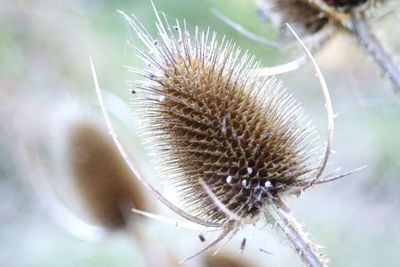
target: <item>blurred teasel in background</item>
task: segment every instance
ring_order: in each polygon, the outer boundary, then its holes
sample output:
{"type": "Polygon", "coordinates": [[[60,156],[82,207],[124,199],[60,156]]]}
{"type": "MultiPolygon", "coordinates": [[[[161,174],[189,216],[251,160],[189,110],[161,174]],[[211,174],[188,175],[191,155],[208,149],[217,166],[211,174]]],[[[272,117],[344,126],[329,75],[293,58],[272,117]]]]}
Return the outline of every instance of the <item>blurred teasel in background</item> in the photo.
{"type": "MultiPolygon", "coordinates": [[[[13,129],[19,138],[14,149],[15,156],[23,163],[23,172],[30,173],[28,181],[49,217],[70,234],[80,240],[98,244],[104,242],[111,236],[120,233],[133,237],[134,242],[141,253],[146,266],[158,266],[160,261],[166,266],[177,266],[177,262],[167,249],[161,247],[147,234],[147,230],[141,216],[131,212],[132,207],[150,212],[154,205],[145,193],[141,184],[132,176],[123,159],[107,134],[107,129],[102,126],[94,111],[68,91],[57,91],[57,93],[32,99],[33,103],[45,100],[51,100],[51,104],[40,109],[45,114],[31,126],[40,128],[33,134],[25,133],[26,125],[13,129]],[[151,253],[155,257],[148,257],[151,253]]],[[[31,109],[37,110],[31,103],[25,103],[24,111],[14,114],[14,118],[20,123],[30,119],[25,112],[31,109]]],[[[118,97],[109,92],[108,98],[118,102],[118,97]]],[[[136,152],[134,157],[140,157],[140,152],[136,152]]]]}
{"type": "Polygon", "coordinates": [[[269,18],[281,26],[285,23],[291,24],[307,42],[313,47],[318,49],[324,45],[328,39],[339,31],[346,32],[355,37],[368,55],[372,57],[375,62],[381,69],[383,76],[389,79],[392,83],[395,93],[399,96],[400,88],[400,76],[399,63],[396,56],[398,54],[389,50],[382,41],[378,39],[373,29],[374,20],[378,20],[380,15],[383,16],[388,14],[395,3],[390,7],[388,0],[257,0],[259,8],[264,17],[269,18]]]}
{"type": "Polygon", "coordinates": [[[131,212],[132,208],[139,209],[145,211],[150,211],[150,202],[147,198],[140,183],[131,174],[123,159],[103,129],[89,121],[77,121],[71,126],[69,136],[67,139],[67,156],[71,171],[71,175],[87,210],[94,218],[97,223],[109,230],[125,229],[127,233],[133,233],[135,240],[139,243],[144,255],[153,255],[152,257],[146,256],[144,258],[148,266],[157,266],[162,261],[164,266],[170,267],[178,265],[177,261],[171,256],[167,254],[166,249],[161,248],[155,244],[155,240],[151,240],[146,234],[146,230],[138,221],[140,216],[131,212]]]}
{"type": "Polygon", "coordinates": [[[147,211],[149,210],[149,203],[144,194],[141,186],[131,175],[127,167],[103,129],[95,125],[89,121],[77,121],[71,126],[67,140],[67,158],[71,171],[71,176],[74,178],[77,189],[84,200],[88,210],[99,224],[111,229],[125,227],[132,207],[147,211]]]}

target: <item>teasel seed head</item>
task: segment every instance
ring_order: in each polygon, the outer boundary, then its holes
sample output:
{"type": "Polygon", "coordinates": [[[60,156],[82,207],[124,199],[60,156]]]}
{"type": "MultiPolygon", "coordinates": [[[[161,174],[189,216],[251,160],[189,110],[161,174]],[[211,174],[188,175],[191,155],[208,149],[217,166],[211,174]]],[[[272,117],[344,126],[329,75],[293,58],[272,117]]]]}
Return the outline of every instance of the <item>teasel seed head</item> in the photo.
{"type": "Polygon", "coordinates": [[[286,22],[293,26],[301,36],[311,35],[321,31],[326,28],[335,26],[333,21],[317,7],[312,5],[306,0],[259,0],[258,3],[259,8],[266,17],[273,20],[277,24],[281,26],[286,22]]]}
{"type": "MultiPolygon", "coordinates": [[[[330,38],[339,32],[345,32],[354,38],[367,54],[371,56],[380,69],[384,77],[391,80],[395,94],[399,94],[400,90],[400,69],[394,55],[382,42],[375,33],[372,24],[373,20],[383,16],[385,11],[381,6],[391,1],[383,0],[257,0],[262,14],[274,21],[281,27],[284,23],[289,23],[303,38],[307,38],[307,42],[310,48],[315,49],[320,49],[330,38]]],[[[386,14],[390,13],[389,6],[386,11],[386,14]]],[[[273,44],[279,47],[285,47],[285,45],[280,45],[273,44]]]]}
{"type": "Polygon", "coordinates": [[[351,17],[352,13],[361,13],[366,14],[378,4],[386,2],[384,0],[258,0],[258,5],[261,11],[266,17],[271,18],[279,24],[290,23],[301,36],[312,35],[319,33],[326,38],[330,36],[338,30],[347,28],[351,22],[351,17]]]}
{"type": "Polygon", "coordinates": [[[103,129],[91,121],[85,120],[77,121],[71,126],[68,136],[68,162],[78,191],[83,199],[87,209],[97,222],[101,225],[111,230],[124,227],[127,219],[125,211],[132,207],[145,210],[149,208],[149,206],[141,186],[132,176],[121,156],[116,149],[109,137],[105,134],[103,129]]]}
{"type": "Polygon", "coordinates": [[[185,23],[176,22],[176,26],[170,26],[165,17],[163,19],[156,13],[158,20],[157,24],[159,41],[154,40],[136,18],[124,15],[135,31],[150,51],[147,53],[137,49],[142,58],[151,64],[149,69],[136,69],[135,72],[143,76],[145,80],[136,82],[136,97],[142,97],[138,101],[138,110],[142,112],[144,131],[157,158],[156,166],[161,166],[162,173],[170,177],[189,213],[198,218],[211,222],[219,223],[230,229],[237,223],[254,223],[262,212],[268,198],[278,197],[304,188],[313,178],[318,167],[312,158],[318,149],[317,138],[300,105],[283,89],[275,78],[261,78],[253,71],[260,66],[246,53],[242,54],[231,41],[218,40],[216,34],[209,31],[203,32],[196,28],[194,36],[190,36],[185,23]]]}

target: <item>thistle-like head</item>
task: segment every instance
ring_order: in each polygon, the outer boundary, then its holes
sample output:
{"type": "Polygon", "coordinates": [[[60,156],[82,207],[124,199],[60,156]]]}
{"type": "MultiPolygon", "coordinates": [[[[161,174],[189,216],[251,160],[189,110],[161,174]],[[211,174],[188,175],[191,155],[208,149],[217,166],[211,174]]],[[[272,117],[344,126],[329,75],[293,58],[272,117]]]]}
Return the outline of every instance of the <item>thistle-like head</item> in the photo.
{"type": "Polygon", "coordinates": [[[260,66],[246,53],[242,54],[232,42],[217,38],[216,34],[209,31],[202,32],[196,28],[194,35],[190,35],[184,22],[171,26],[165,18],[157,14],[158,38],[152,38],[136,18],[124,15],[134,30],[145,44],[149,52],[137,49],[138,53],[149,65],[149,69],[138,69],[134,70],[144,78],[136,83],[139,110],[142,114],[145,134],[156,152],[157,162],[165,175],[170,177],[177,188],[181,199],[186,205],[188,212],[201,219],[222,224],[234,221],[252,223],[257,220],[268,200],[303,189],[312,180],[318,167],[313,158],[315,152],[319,149],[314,132],[300,105],[281,86],[275,77],[260,78],[255,71],[260,66]]]}
{"type": "Polygon", "coordinates": [[[281,25],[288,23],[293,26],[300,36],[306,37],[310,36],[315,37],[314,42],[317,46],[339,30],[351,30],[351,20],[353,14],[361,14],[366,15],[372,9],[379,4],[386,2],[386,0],[257,0],[258,6],[261,12],[264,16],[273,20],[276,24],[281,25]]]}

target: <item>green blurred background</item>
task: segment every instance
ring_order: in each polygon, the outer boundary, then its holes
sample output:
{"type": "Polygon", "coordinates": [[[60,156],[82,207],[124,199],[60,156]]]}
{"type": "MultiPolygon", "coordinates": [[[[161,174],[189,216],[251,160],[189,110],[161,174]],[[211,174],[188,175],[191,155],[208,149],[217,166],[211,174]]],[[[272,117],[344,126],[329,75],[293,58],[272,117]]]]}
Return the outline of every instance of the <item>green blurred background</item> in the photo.
{"type": "MultiPolygon", "coordinates": [[[[155,33],[154,16],[149,0],[116,1],[84,0],[63,1],[59,0],[16,1],[1,0],[0,8],[0,266],[9,267],[30,266],[144,266],[144,257],[131,235],[122,232],[108,236],[99,241],[90,242],[74,237],[58,224],[47,207],[49,203],[40,199],[42,186],[37,178],[40,174],[32,168],[25,154],[27,140],[35,145],[27,149],[47,164],[45,170],[56,180],[57,168],[63,164],[62,157],[52,156],[62,152],[57,150],[64,137],[59,135],[66,123],[62,119],[88,110],[100,121],[90,70],[89,56],[93,56],[101,87],[115,94],[106,101],[114,113],[121,134],[144,168],[149,169],[148,157],[142,157],[143,150],[139,139],[135,134],[135,113],[129,105],[132,98],[127,82],[137,79],[123,65],[139,67],[143,65],[128,44],[128,40],[141,45],[117,10],[134,13],[151,32],[155,33]]],[[[367,168],[342,180],[310,189],[299,198],[289,200],[289,205],[310,234],[311,239],[324,246],[323,250],[331,260],[330,266],[399,266],[400,258],[400,165],[399,161],[400,113],[399,99],[394,96],[390,83],[383,78],[373,63],[349,36],[339,34],[316,56],[331,91],[334,109],[339,115],[335,121],[334,153],[329,168],[331,172],[340,166],[344,172],[366,164],[367,168]]],[[[155,5],[172,19],[185,19],[192,29],[196,25],[205,30],[208,26],[238,43],[242,50],[249,50],[267,67],[284,63],[300,54],[279,51],[255,43],[238,34],[210,13],[211,7],[219,10],[255,33],[273,39],[277,36],[277,29],[257,16],[255,3],[251,0],[156,0],[155,5]]],[[[243,228],[226,249],[238,254],[241,239],[246,236],[248,245],[243,256],[251,259],[260,266],[301,266],[297,258],[269,227],[260,226],[243,228]],[[259,247],[271,251],[271,255],[259,252],[259,247]]],[[[279,77],[287,88],[301,101],[324,141],[326,124],[324,101],[311,65],[307,64],[299,70],[279,77]]],[[[144,227],[157,245],[168,248],[171,254],[181,259],[202,246],[196,233],[155,222],[148,222],[144,227]]],[[[376,23],[375,28],[379,35],[393,51],[400,51],[399,18],[394,14],[376,23]]],[[[156,204],[162,214],[169,214],[156,204]]],[[[164,183],[153,179],[162,188],[164,183]]],[[[196,266],[198,259],[189,264],[196,266]]]]}

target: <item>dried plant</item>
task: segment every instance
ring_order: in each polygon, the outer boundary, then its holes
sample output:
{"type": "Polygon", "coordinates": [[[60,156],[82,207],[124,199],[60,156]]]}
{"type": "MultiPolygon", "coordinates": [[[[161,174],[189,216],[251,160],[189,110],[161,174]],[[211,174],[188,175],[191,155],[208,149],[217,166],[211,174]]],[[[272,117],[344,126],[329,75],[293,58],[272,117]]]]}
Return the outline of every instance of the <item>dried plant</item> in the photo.
{"type": "MultiPolygon", "coordinates": [[[[100,125],[92,110],[85,108],[83,103],[73,96],[70,91],[62,89],[53,91],[57,97],[46,97],[44,102],[40,96],[40,100],[31,97],[27,98],[32,103],[22,102],[25,111],[20,107],[12,112],[14,121],[18,122],[12,129],[16,141],[13,145],[20,166],[36,193],[35,201],[40,201],[49,217],[71,235],[86,242],[101,242],[111,235],[124,230],[128,237],[133,237],[137,249],[141,250],[146,266],[159,266],[160,261],[167,267],[178,266],[178,261],[168,253],[168,249],[160,247],[147,231],[141,216],[130,211],[133,207],[143,210],[152,211],[151,202],[142,186],[132,175],[124,160],[106,133],[106,129],[100,125]],[[43,113],[34,123],[30,124],[39,111],[43,113]],[[47,102],[52,102],[48,106],[38,105],[47,102]]],[[[107,95],[115,99],[115,95],[107,95]]]]}
{"type": "Polygon", "coordinates": [[[92,215],[98,224],[109,230],[114,230],[121,229],[133,233],[134,237],[143,253],[147,266],[159,266],[159,262],[163,262],[163,266],[178,266],[177,261],[164,249],[154,244],[155,242],[147,235],[146,230],[138,221],[138,215],[130,212],[133,207],[142,210],[150,210],[150,205],[142,186],[137,180],[133,178],[131,173],[125,162],[112,142],[104,132],[102,128],[95,123],[89,120],[74,121],[69,128],[69,132],[67,136],[67,149],[68,165],[71,171],[76,187],[84,201],[86,208],[92,215]]]}
{"type": "MultiPolygon", "coordinates": [[[[389,1],[385,0],[256,0],[262,15],[274,22],[285,31],[284,23],[288,23],[293,26],[297,33],[304,38],[311,48],[318,50],[333,36],[339,32],[345,32],[357,39],[359,43],[364,49],[374,60],[381,69],[384,76],[389,78],[393,85],[396,94],[400,94],[400,71],[394,57],[376,36],[370,24],[372,20],[377,19],[384,9],[380,6],[386,6],[389,1]]],[[[221,14],[221,13],[214,11],[217,16],[241,33],[258,42],[278,48],[288,48],[292,45],[285,45],[265,39],[250,32],[221,14]]]]}
{"type": "Polygon", "coordinates": [[[83,199],[87,209],[99,224],[109,229],[125,228],[128,219],[134,216],[127,216],[132,207],[143,210],[149,210],[149,205],[141,186],[136,179],[132,179],[132,175],[120,155],[111,141],[101,128],[92,122],[87,120],[74,122],[71,126],[67,138],[67,149],[68,165],[70,169],[78,191],[83,199]]]}
{"type": "Polygon", "coordinates": [[[275,78],[261,78],[253,71],[260,66],[251,55],[244,54],[231,42],[223,39],[219,41],[215,33],[208,30],[203,32],[196,28],[194,36],[190,36],[185,22],[171,26],[164,15],[160,16],[153,5],[157,19],[158,39],[153,38],[135,17],[122,14],[149,50],[145,52],[134,46],[139,56],[149,65],[149,69],[131,69],[145,79],[136,83],[135,90],[138,97],[138,109],[142,114],[145,135],[157,157],[157,164],[177,188],[184,208],[177,207],[156,190],[138,171],[130,161],[113,128],[104,105],[92,61],[93,75],[101,107],[113,140],[133,173],[154,195],[168,207],[191,222],[210,228],[222,230],[217,239],[186,260],[206,251],[224,239],[230,240],[243,224],[254,224],[263,217],[285,236],[307,266],[326,266],[326,261],[306,236],[283,202],[283,198],[294,194],[298,195],[312,185],[327,182],[338,178],[322,177],[329,155],[333,132],[333,114],[328,91],[321,72],[311,54],[306,50],[316,68],[327,103],[328,119],[328,140],[321,158],[317,161],[317,154],[320,150],[316,135],[301,106],[283,89],[275,78]]]}
{"type": "MultiPolygon", "coordinates": [[[[353,13],[366,14],[376,7],[377,2],[382,2],[384,1],[366,0],[310,0],[285,0],[281,1],[273,0],[259,0],[258,5],[264,15],[279,24],[290,23],[301,36],[312,35],[326,31],[330,34],[323,34],[324,38],[328,38],[338,29],[350,27],[349,22],[353,13]]],[[[312,42],[322,41],[315,38],[312,42]]]]}

